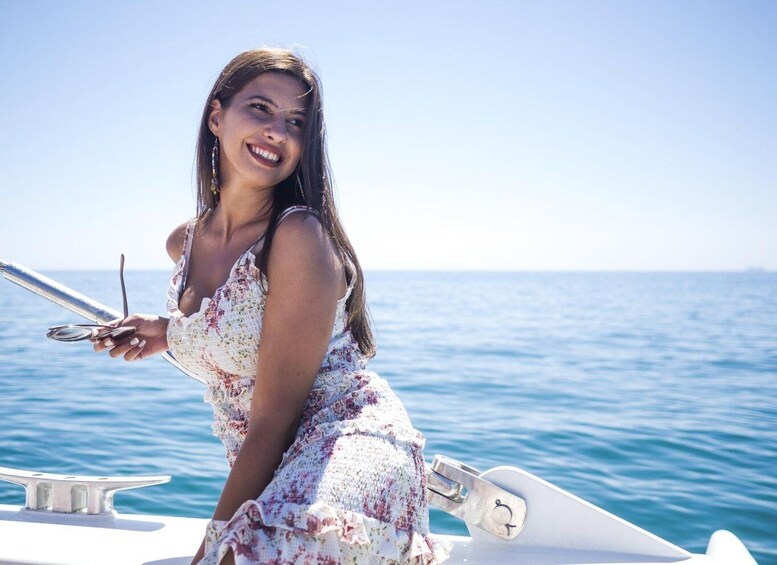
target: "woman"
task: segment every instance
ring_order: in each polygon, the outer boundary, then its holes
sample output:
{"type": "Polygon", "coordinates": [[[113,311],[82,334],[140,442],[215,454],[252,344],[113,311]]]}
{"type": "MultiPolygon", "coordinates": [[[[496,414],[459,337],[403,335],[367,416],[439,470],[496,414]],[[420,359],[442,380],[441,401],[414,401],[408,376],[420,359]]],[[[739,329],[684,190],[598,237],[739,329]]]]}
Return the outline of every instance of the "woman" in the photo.
{"type": "Polygon", "coordinates": [[[169,349],[186,368],[206,378],[205,398],[214,408],[213,432],[224,442],[231,470],[194,563],[433,563],[444,559],[448,549],[436,545],[428,531],[422,437],[412,426],[403,407],[384,380],[364,367],[375,351],[367,315],[361,268],[337,216],[330,181],[319,78],[299,57],[282,49],[262,49],[241,53],[225,67],[212,89],[203,112],[197,149],[198,217],[172,231],[166,249],[176,264],[169,294],[169,318],[135,314],[120,323],[138,327],[131,340],[95,342],[95,349],[135,361],[169,349]]]}

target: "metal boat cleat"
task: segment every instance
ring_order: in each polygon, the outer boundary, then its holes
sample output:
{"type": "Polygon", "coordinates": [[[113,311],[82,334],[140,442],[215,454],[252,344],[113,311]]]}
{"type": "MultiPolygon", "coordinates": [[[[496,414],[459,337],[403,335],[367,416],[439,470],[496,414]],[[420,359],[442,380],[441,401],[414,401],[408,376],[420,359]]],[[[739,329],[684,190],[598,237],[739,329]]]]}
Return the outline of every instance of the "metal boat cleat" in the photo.
{"type": "Polygon", "coordinates": [[[22,470],[4,467],[0,467],[0,480],[24,486],[26,490],[26,509],[65,513],[75,513],[86,509],[86,514],[93,515],[112,514],[114,509],[113,502],[116,491],[143,487],[170,482],[171,476],[102,477],[63,475],[22,470]]]}

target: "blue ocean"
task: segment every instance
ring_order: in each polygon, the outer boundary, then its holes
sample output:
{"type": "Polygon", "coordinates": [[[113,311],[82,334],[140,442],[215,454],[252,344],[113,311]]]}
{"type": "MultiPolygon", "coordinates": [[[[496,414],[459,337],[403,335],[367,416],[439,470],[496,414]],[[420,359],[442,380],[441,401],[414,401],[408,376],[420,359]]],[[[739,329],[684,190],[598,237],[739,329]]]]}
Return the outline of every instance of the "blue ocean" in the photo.
{"type": "MultiPolygon", "coordinates": [[[[728,529],[740,537],[761,564],[777,563],[777,273],[579,273],[369,272],[366,287],[379,350],[370,367],[385,377],[403,400],[415,424],[427,436],[427,461],[439,452],[483,470],[499,465],[516,465],[693,552],[702,552],[715,529],[728,529]]],[[[203,387],[160,359],[130,364],[94,354],[86,343],[56,343],[45,338],[46,327],[83,320],[7,281],[0,281],[0,466],[79,474],[171,474],[172,483],[117,495],[118,511],[210,517],[228,471],[222,446],[210,433],[211,409],[202,402],[203,387]]],[[[163,312],[169,272],[129,271],[126,276],[131,311],[163,312]]],[[[121,306],[117,272],[48,272],[44,274],[120,310],[121,306]]],[[[432,531],[465,535],[465,525],[435,509],[431,514],[432,531]]],[[[24,504],[22,489],[0,483],[0,503],[24,504]]]]}

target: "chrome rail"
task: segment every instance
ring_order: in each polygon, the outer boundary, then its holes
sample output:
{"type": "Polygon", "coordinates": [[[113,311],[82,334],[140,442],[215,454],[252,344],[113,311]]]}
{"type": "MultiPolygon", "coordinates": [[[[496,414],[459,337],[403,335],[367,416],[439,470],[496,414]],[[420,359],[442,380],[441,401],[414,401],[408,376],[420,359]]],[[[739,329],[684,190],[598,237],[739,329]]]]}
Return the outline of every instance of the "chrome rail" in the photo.
{"type": "MultiPolygon", "coordinates": [[[[103,324],[111,320],[123,317],[122,313],[106,306],[76,291],[21,265],[0,260],[0,271],[6,279],[96,324],[103,324]]],[[[188,371],[180,365],[170,352],[165,352],[160,356],[188,376],[200,382],[205,382],[202,378],[188,371]]]]}

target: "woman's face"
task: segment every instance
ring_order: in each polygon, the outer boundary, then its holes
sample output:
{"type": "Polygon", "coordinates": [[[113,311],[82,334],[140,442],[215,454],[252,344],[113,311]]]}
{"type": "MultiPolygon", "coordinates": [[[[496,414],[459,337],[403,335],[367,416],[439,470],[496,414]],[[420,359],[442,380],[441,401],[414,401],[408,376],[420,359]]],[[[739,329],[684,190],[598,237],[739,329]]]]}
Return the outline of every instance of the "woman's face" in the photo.
{"type": "Polygon", "coordinates": [[[256,188],[270,188],[287,178],[294,172],[300,159],[303,141],[302,137],[307,105],[306,88],[303,83],[291,75],[279,72],[266,72],[257,76],[233,97],[227,108],[215,99],[209,119],[209,128],[219,138],[220,154],[219,170],[222,189],[240,185],[256,188]]]}

